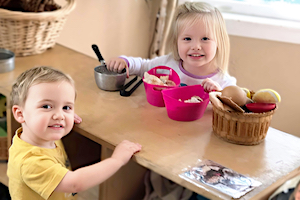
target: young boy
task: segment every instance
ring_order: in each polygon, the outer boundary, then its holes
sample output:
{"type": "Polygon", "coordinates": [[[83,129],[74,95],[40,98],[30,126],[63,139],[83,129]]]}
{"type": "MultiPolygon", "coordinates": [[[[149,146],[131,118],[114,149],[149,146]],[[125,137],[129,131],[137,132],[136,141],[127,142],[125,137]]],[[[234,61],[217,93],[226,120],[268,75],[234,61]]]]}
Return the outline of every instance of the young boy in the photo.
{"type": "Polygon", "coordinates": [[[23,126],[16,131],[12,145],[9,150],[9,157],[7,174],[9,178],[9,189],[12,200],[32,200],[47,199],[51,200],[74,199],[73,194],[99,184],[106,180],[128,162],[133,154],[141,150],[141,145],[124,140],[115,149],[111,157],[93,165],[81,168],[74,171],[68,170],[67,158],[60,139],[70,132],[74,123],[74,104],[76,95],[74,82],[72,78],[58,70],[48,67],[36,67],[23,72],[17,79],[12,88],[11,98],[12,111],[15,119],[23,126]]]}

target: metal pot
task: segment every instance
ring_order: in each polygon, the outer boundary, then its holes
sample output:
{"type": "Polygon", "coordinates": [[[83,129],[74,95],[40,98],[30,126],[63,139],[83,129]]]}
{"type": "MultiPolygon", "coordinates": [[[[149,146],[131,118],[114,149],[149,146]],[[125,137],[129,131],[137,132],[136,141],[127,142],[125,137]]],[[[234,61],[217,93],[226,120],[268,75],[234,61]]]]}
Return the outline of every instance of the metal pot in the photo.
{"type": "Polygon", "coordinates": [[[11,71],[15,68],[14,62],[15,58],[15,54],[12,52],[6,49],[0,48],[0,73],[3,73],[11,71]]]}
{"type": "Polygon", "coordinates": [[[126,89],[137,80],[137,76],[130,81],[125,85],[124,85],[126,81],[127,76],[126,69],[123,69],[121,73],[119,73],[113,72],[108,70],[105,64],[105,60],[103,58],[97,45],[93,44],[92,48],[96,54],[101,65],[94,68],[94,74],[96,83],[99,88],[103,90],[110,91],[116,91],[120,90],[120,94],[121,96],[125,96],[127,97],[131,95],[134,91],[143,81],[142,79],[128,91],[126,89]]]}
{"type": "Polygon", "coordinates": [[[94,74],[96,83],[99,88],[103,90],[110,91],[117,91],[122,89],[126,80],[127,75],[125,69],[120,73],[121,74],[110,71],[107,69],[105,64],[103,65],[101,65],[94,68],[94,74]]]}
{"type": "Polygon", "coordinates": [[[124,70],[120,73],[113,72],[108,70],[105,64],[105,61],[101,54],[99,49],[97,45],[93,44],[92,47],[92,48],[96,54],[101,65],[94,68],[94,74],[96,83],[99,88],[103,90],[110,91],[114,91],[121,90],[123,87],[126,80],[127,75],[126,73],[126,69],[122,69],[124,70]]]}

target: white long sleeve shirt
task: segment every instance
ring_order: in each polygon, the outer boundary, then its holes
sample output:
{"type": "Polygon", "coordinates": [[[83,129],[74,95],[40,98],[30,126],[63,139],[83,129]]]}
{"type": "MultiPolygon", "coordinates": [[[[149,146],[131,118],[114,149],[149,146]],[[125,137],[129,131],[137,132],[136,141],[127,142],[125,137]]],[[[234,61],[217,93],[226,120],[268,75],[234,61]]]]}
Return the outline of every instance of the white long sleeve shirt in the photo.
{"type": "Polygon", "coordinates": [[[223,89],[228,86],[232,85],[236,85],[236,78],[231,76],[227,73],[223,73],[220,71],[216,71],[218,72],[205,76],[198,76],[190,73],[183,68],[181,62],[174,60],[173,56],[170,54],[168,55],[161,56],[153,59],[145,59],[138,57],[134,57],[120,56],[120,58],[123,58],[127,63],[129,67],[129,74],[132,75],[137,75],[141,77],[145,76],[144,75],[144,72],[146,72],[155,67],[160,66],[166,66],[171,68],[177,73],[180,78],[181,82],[181,84],[192,85],[196,85],[201,84],[204,79],[209,78],[216,82],[220,84],[221,88],[223,89]]]}

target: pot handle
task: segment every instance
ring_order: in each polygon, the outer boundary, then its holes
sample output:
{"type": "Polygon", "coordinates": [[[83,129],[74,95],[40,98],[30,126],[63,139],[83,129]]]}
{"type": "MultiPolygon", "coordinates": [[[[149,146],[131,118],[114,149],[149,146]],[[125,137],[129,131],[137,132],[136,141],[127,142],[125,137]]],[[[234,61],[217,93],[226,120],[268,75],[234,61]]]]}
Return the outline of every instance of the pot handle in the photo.
{"type": "Polygon", "coordinates": [[[94,45],[93,43],[92,48],[97,56],[99,61],[102,65],[105,64],[105,61],[101,54],[99,49],[97,45],[95,43],[94,45]]]}

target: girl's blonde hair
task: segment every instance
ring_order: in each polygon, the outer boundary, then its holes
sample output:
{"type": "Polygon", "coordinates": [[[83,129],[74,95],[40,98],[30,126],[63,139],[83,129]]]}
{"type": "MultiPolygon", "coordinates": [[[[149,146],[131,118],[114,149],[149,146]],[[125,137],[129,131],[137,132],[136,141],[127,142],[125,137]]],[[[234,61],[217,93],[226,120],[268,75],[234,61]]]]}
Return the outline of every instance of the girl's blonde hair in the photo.
{"type": "Polygon", "coordinates": [[[179,32],[188,26],[191,26],[200,20],[202,20],[206,26],[206,31],[213,37],[217,44],[217,50],[216,55],[212,62],[215,62],[216,66],[224,73],[228,71],[229,56],[230,50],[229,36],[227,34],[225,22],[219,10],[207,3],[201,2],[185,2],[185,3],[177,7],[172,23],[171,28],[169,39],[169,47],[174,57],[174,59],[179,61],[180,59],[178,52],[178,45],[177,43],[179,32]]]}
{"type": "Polygon", "coordinates": [[[42,66],[33,68],[27,70],[20,75],[19,76],[15,82],[12,87],[11,96],[11,106],[16,105],[24,106],[22,105],[24,105],[28,95],[29,88],[34,85],[41,83],[49,83],[54,82],[65,81],[71,84],[74,88],[75,90],[75,84],[72,78],[68,75],[56,69],[49,67],[45,66],[42,66]]]}

